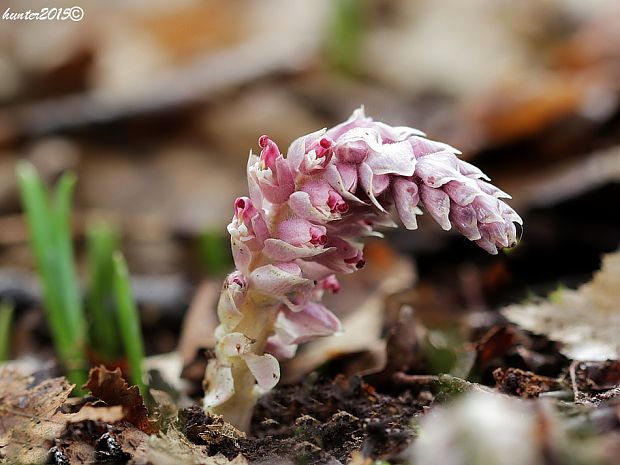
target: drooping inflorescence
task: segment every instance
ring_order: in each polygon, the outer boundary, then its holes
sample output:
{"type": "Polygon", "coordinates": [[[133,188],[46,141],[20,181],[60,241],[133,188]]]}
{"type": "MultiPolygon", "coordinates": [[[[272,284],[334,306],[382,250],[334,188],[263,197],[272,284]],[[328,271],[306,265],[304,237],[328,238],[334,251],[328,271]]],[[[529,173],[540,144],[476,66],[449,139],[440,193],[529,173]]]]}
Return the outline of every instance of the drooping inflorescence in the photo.
{"type": "Polygon", "coordinates": [[[249,197],[240,197],[235,201],[233,218],[228,227],[236,270],[225,280],[218,308],[220,324],[216,331],[216,357],[209,362],[205,382],[206,387],[205,406],[240,427],[247,429],[255,399],[255,385],[268,390],[280,380],[278,359],[293,357],[298,344],[339,332],[339,319],[320,303],[324,291],[337,292],[340,286],[335,274],[353,272],[364,266],[363,239],[378,234],[377,228],[396,225],[389,214],[393,206],[406,229],[417,229],[416,217],[424,210],[445,230],[455,229],[490,253],[496,254],[499,248],[515,246],[517,233],[515,223],[521,224],[521,218],[502,199],[510,196],[488,182],[488,178],[475,166],[457,158],[458,151],[448,145],[427,139],[417,130],[407,127],[393,127],[365,116],[363,109],[357,109],[345,123],[300,137],[291,144],[285,157],[274,142],[265,135],[259,139],[260,155],[250,154],[247,168],[249,197]]]}

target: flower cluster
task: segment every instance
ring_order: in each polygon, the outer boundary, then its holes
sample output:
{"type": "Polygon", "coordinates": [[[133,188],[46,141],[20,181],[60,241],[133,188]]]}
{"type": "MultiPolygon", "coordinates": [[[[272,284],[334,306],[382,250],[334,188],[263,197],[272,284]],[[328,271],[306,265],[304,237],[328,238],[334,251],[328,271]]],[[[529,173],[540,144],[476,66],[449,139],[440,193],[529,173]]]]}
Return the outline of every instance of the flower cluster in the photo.
{"type": "Polygon", "coordinates": [[[205,405],[211,409],[230,400],[240,390],[239,373],[250,373],[261,388],[272,388],[279,379],[279,359],[293,356],[298,344],[338,332],[341,327],[338,318],[320,303],[323,292],[338,292],[337,273],[351,273],[364,266],[363,238],[379,234],[376,228],[395,225],[389,213],[393,205],[406,229],[417,229],[416,217],[424,210],[445,230],[455,229],[493,255],[500,248],[516,244],[516,224],[522,220],[501,198],[510,198],[507,194],[487,182],[488,178],[476,167],[457,158],[458,151],[448,145],[426,139],[422,133],[409,127],[393,127],[366,117],[362,109],[357,109],[347,121],[328,130],[324,129],[301,137],[293,142],[284,156],[274,142],[265,135],[259,139],[260,155],[250,154],[247,170],[250,196],[235,200],[233,220],[228,227],[237,270],[227,278],[218,307],[220,325],[217,330],[216,358],[210,362],[206,378],[208,386],[205,405]]]}

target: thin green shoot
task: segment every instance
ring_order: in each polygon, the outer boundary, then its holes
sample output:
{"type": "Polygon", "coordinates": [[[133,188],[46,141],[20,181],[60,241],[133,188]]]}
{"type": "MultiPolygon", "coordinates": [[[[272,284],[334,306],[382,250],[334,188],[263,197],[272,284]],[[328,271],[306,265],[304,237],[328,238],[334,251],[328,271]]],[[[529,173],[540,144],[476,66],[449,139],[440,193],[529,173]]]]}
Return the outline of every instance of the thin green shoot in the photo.
{"type": "Polygon", "coordinates": [[[143,370],[144,348],[139,315],[133,295],[127,265],[122,253],[118,251],[113,254],[115,303],[118,312],[120,331],[130,368],[131,380],[133,384],[138,386],[143,396],[147,394],[143,379],[143,370]]]}
{"type": "Polygon", "coordinates": [[[88,225],[86,234],[87,266],[89,282],[86,300],[86,308],[89,318],[92,347],[96,353],[106,361],[112,361],[122,355],[122,348],[118,333],[117,319],[114,302],[114,275],[113,254],[119,247],[120,240],[118,231],[113,227],[102,221],[95,221],[88,225]]]}
{"type": "Polygon", "coordinates": [[[367,2],[361,0],[334,0],[332,4],[332,17],[327,29],[326,43],[325,43],[327,59],[331,66],[336,70],[346,74],[357,74],[360,70],[361,46],[365,31],[364,10],[367,2]]]}
{"type": "Polygon", "coordinates": [[[14,305],[6,301],[0,302],[0,361],[5,361],[10,359],[11,345],[12,323],[14,311],[14,305]]]}
{"type": "Polygon", "coordinates": [[[216,276],[228,273],[233,265],[232,260],[232,256],[230,252],[229,237],[213,231],[207,230],[202,233],[198,240],[198,254],[201,261],[205,266],[210,275],[216,276]]]}
{"type": "Polygon", "coordinates": [[[76,179],[73,174],[63,174],[53,195],[49,195],[44,184],[32,164],[23,161],[17,164],[16,173],[30,236],[30,240],[43,290],[44,306],[49,324],[54,345],[70,381],[80,387],[87,379],[86,360],[84,349],[86,342],[86,325],[73,258],[70,228],[71,201],[76,179]]]}

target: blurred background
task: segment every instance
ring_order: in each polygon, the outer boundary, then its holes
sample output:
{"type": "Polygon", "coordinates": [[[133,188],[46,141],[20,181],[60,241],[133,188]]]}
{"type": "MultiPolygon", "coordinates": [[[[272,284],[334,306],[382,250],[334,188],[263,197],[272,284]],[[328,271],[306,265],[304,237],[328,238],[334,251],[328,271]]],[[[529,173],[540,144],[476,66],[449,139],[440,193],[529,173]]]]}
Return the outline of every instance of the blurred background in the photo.
{"type": "MultiPolygon", "coordinates": [[[[169,352],[177,346],[184,315],[203,289],[201,321],[207,321],[222,275],[230,269],[226,228],[234,197],[246,193],[245,166],[249,149],[257,150],[258,136],[268,133],[283,150],[299,135],[340,122],[363,103],[369,116],[391,124],[413,126],[462,150],[464,158],[484,169],[496,185],[513,195],[512,206],[524,217],[525,228],[518,248],[493,258],[455,233],[443,233],[432,221],[423,217],[418,231],[389,231],[389,243],[369,244],[369,266],[361,280],[371,287],[386,275],[416,274],[418,283],[400,296],[430,321],[440,315],[492,309],[536,295],[544,295],[561,285],[573,287],[589,279],[603,253],[618,249],[620,238],[620,5],[614,0],[277,0],[137,0],[79,1],[85,15],[81,21],[0,21],[0,297],[16,303],[11,353],[14,358],[51,349],[41,310],[41,298],[14,172],[17,160],[28,159],[50,185],[66,170],[78,173],[72,228],[79,271],[85,269],[85,232],[92,221],[104,220],[119,229],[144,327],[147,354],[169,352]]],[[[4,0],[0,12],[71,6],[76,2],[4,0]]],[[[359,304],[343,295],[336,306],[344,313],[359,304]]]]}

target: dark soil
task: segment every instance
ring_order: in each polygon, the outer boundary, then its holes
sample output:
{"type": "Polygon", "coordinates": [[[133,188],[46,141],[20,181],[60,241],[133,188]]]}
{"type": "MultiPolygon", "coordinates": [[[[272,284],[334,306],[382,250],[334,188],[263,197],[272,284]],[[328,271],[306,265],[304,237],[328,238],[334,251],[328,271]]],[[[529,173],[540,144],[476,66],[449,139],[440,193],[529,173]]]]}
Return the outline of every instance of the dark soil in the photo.
{"type": "MultiPolygon", "coordinates": [[[[395,458],[413,439],[412,418],[421,413],[432,400],[430,393],[414,396],[409,390],[397,395],[381,394],[357,377],[351,379],[316,377],[316,379],[309,378],[301,385],[280,386],[260,399],[253,418],[252,432],[247,438],[226,440],[210,447],[213,454],[221,453],[231,459],[240,453],[253,463],[285,463],[328,464],[347,463],[353,452],[360,451],[365,456],[384,459],[395,458]]],[[[189,439],[198,444],[207,443],[199,434],[213,422],[198,406],[184,411],[182,417],[183,429],[189,439]]]]}

